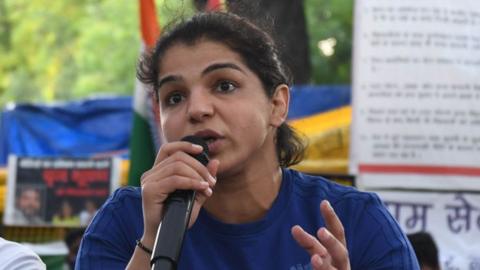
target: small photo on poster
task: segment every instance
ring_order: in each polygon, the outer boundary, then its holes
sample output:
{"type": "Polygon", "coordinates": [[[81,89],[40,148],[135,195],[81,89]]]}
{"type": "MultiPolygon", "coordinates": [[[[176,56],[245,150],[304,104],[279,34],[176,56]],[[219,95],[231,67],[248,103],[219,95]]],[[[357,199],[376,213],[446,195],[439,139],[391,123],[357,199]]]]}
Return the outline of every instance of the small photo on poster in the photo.
{"type": "Polygon", "coordinates": [[[46,223],[45,206],[46,208],[46,190],[45,186],[36,184],[21,184],[16,186],[15,193],[15,205],[12,217],[12,223],[20,225],[45,225],[46,223]]]}

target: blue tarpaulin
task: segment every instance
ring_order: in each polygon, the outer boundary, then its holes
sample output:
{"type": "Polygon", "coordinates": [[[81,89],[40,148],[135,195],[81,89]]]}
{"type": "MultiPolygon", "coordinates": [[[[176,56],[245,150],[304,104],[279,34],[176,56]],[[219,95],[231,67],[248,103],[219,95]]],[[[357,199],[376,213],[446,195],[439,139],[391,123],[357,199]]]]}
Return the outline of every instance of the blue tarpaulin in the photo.
{"type": "Polygon", "coordinates": [[[112,152],[123,154],[128,151],[129,139],[133,114],[131,97],[116,97],[114,98],[102,98],[92,99],[76,102],[70,102],[53,105],[36,105],[30,104],[18,105],[11,109],[4,110],[1,115],[0,130],[0,166],[5,166],[9,154],[25,156],[82,156],[103,155],[112,152]]]}
{"type": "Polygon", "coordinates": [[[327,111],[351,104],[351,90],[350,85],[315,85],[311,86],[307,85],[308,86],[296,86],[292,88],[291,93],[290,105],[288,117],[291,120],[311,116],[315,114],[319,114],[327,111]]]}
{"type": "MultiPolygon", "coordinates": [[[[128,148],[133,114],[131,97],[115,97],[113,98],[101,98],[50,105],[42,105],[30,104],[18,105],[11,109],[6,109],[2,112],[0,120],[0,166],[5,166],[9,153],[21,156],[81,156],[104,155],[111,153],[123,154],[128,157],[128,148]]],[[[292,89],[290,102],[289,119],[295,119],[306,117],[350,104],[350,86],[297,86],[292,89]]]]}

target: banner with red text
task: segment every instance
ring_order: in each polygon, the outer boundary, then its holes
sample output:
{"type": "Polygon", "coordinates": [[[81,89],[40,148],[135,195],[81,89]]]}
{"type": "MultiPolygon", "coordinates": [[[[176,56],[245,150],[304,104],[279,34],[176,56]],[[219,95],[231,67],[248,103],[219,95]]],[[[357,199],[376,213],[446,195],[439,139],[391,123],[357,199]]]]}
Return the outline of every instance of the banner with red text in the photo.
{"type": "Polygon", "coordinates": [[[8,178],[4,225],[27,226],[45,226],[78,227],[87,226],[99,208],[118,185],[120,162],[119,158],[39,158],[10,156],[8,163],[8,178]]]}
{"type": "Polygon", "coordinates": [[[441,269],[480,269],[480,193],[459,192],[411,191],[384,191],[378,190],[377,192],[394,218],[396,219],[402,228],[407,234],[419,232],[427,232],[431,234],[438,247],[441,265],[441,269]]]}

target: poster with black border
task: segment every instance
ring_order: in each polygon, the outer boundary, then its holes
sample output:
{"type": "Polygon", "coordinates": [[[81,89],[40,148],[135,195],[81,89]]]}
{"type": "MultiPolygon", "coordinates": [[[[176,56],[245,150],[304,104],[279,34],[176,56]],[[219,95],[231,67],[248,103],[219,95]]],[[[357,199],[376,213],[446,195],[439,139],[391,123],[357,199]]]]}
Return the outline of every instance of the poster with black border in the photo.
{"type": "Polygon", "coordinates": [[[120,159],[115,157],[101,158],[44,157],[25,157],[9,156],[8,165],[7,193],[5,207],[4,224],[11,226],[46,226],[69,227],[84,227],[88,225],[98,209],[108,197],[119,185],[120,159]]]}

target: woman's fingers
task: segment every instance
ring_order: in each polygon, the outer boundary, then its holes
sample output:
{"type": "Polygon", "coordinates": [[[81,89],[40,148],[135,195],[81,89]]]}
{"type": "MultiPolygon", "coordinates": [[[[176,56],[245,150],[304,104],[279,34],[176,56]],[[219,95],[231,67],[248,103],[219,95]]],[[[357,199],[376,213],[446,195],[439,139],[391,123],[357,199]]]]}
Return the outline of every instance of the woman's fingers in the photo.
{"type": "Polygon", "coordinates": [[[158,153],[154,164],[156,165],[157,164],[161,161],[177,152],[181,151],[190,154],[198,154],[202,152],[203,151],[203,147],[199,145],[184,141],[177,141],[175,142],[168,143],[162,145],[158,153]]]}
{"type": "Polygon", "coordinates": [[[333,235],[336,238],[345,246],[346,246],[346,242],[345,237],[344,228],[340,220],[334,211],[334,210],[331,205],[327,200],[323,200],[320,205],[320,210],[323,217],[325,221],[326,227],[333,235]]]}
{"type": "Polygon", "coordinates": [[[163,181],[159,182],[158,188],[163,190],[167,195],[174,192],[176,190],[194,190],[203,192],[204,190],[209,197],[212,192],[211,188],[209,187],[209,183],[204,181],[200,181],[197,179],[175,175],[170,177],[169,177],[163,181]]]}
{"type": "MultiPolygon", "coordinates": [[[[212,194],[213,189],[216,183],[216,178],[212,176],[212,179],[208,181],[210,189],[209,191],[208,189],[201,193],[198,193],[196,197],[196,202],[198,202],[201,206],[206,200],[208,196],[209,198],[212,194]]],[[[208,163],[207,170],[209,171],[210,175],[216,175],[217,169],[218,171],[219,161],[217,160],[210,160],[209,165],[208,163]]]]}
{"type": "MultiPolygon", "coordinates": [[[[189,227],[192,226],[200,210],[201,206],[205,203],[206,199],[212,195],[213,191],[212,191],[216,182],[216,178],[213,178],[213,181],[209,182],[210,187],[202,192],[198,192],[195,197],[195,204],[194,202],[192,213],[190,218],[189,227]]],[[[210,160],[207,166],[208,172],[209,170],[210,175],[215,176],[217,172],[219,164],[219,161],[214,159],[215,160],[210,160]]]]}
{"type": "Polygon", "coordinates": [[[321,243],[328,251],[332,259],[332,263],[339,269],[349,269],[350,267],[348,253],[346,246],[346,239],[343,225],[329,202],[325,200],[321,202],[320,209],[322,215],[325,221],[326,228],[320,228],[317,232],[317,236],[321,243]]]}
{"type": "Polygon", "coordinates": [[[325,247],[313,236],[303,230],[299,225],[295,225],[292,229],[291,231],[292,235],[298,244],[303,248],[312,256],[316,254],[320,256],[326,256],[328,252],[327,251],[325,247]]]}
{"type": "Polygon", "coordinates": [[[317,238],[304,231],[300,226],[297,225],[292,228],[292,234],[297,243],[307,251],[311,257],[312,268],[316,270],[329,270],[336,269],[332,264],[331,257],[327,248],[322,245],[317,238]]]}
{"type": "Polygon", "coordinates": [[[330,257],[324,258],[323,258],[317,254],[313,254],[315,255],[311,256],[311,261],[312,269],[315,270],[335,270],[338,269],[334,267],[330,262],[330,257]]]}
{"type": "Polygon", "coordinates": [[[207,168],[199,162],[187,154],[183,152],[177,152],[168,158],[162,161],[155,167],[150,170],[148,174],[145,174],[142,178],[142,184],[146,181],[163,181],[163,178],[167,177],[171,175],[180,175],[206,181],[212,184],[216,181],[210,174],[207,168]]]}
{"type": "Polygon", "coordinates": [[[217,174],[220,163],[219,160],[215,159],[211,159],[207,166],[207,170],[208,170],[211,176],[213,176],[215,181],[213,182],[216,182],[216,174],[217,174]]]}
{"type": "MultiPolygon", "coordinates": [[[[147,177],[156,171],[156,168],[160,168],[167,162],[175,161],[175,159],[169,159],[169,157],[174,156],[178,156],[179,154],[183,154],[187,156],[201,153],[203,148],[201,146],[197,145],[187,142],[179,141],[180,142],[175,142],[162,145],[162,146],[157,154],[153,167],[142,175],[141,180],[147,177]]],[[[194,160],[194,158],[189,158],[194,160]]],[[[197,161],[199,164],[201,163],[197,161]]]]}
{"type": "MultiPolygon", "coordinates": [[[[171,164],[175,163],[179,163],[186,164],[194,170],[189,170],[190,173],[195,172],[199,177],[199,179],[203,179],[213,185],[216,181],[216,180],[209,171],[206,166],[201,163],[197,160],[186,153],[182,151],[179,151],[174,153],[167,158],[163,160],[158,162],[157,165],[152,168],[142,179],[149,176],[157,171],[156,167],[162,168],[162,172],[165,167],[171,164]]],[[[155,179],[159,179],[158,177],[155,179]]]]}
{"type": "Polygon", "coordinates": [[[321,213],[325,221],[326,228],[320,228],[317,232],[316,238],[306,232],[298,225],[292,227],[292,234],[294,238],[302,248],[303,247],[310,255],[312,268],[316,270],[330,270],[335,269],[346,270],[350,269],[350,266],[343,225],[328,201],[324,200],[320,206],[321,213]]]}
{"type": "Polygon", "coordinates": [[[142,186],[152,183],[157,183],[155,190],[165,194],[168,194],[178,189],[185,190],[202,190],[210,187],[210,182],[204,181],[202,176],[194,169],[187,164],[180,162],[172,162],[167,164],[160,169],[150,174],[149,176],[142,180],[142,186]]]}
{"type": "Polygon", "coordinates": [[[322,228],[317,231],[317,236],[323,246],[327,249],[329,254],[332,259],[332,263],[340,269],[348,269],[349,264],[348,251],[341,241],[335,237],[326,228],[322,228]]]}

